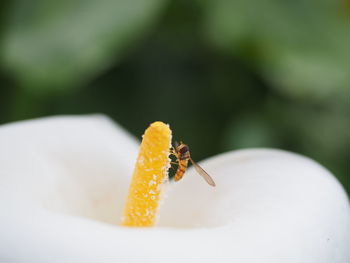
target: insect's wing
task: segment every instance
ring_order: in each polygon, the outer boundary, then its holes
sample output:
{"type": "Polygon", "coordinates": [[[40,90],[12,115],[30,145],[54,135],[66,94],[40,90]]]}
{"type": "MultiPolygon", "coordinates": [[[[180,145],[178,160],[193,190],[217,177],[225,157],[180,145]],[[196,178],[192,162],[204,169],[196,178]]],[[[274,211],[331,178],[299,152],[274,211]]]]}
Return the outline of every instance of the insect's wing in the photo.
{"type": "Polygon", "coordinates": [[[214,187],[215,186],[216,186],[215,182],[213,180],[207,172],[202,168],[191,158],[190,159],[194,167],[199,174],[205,179],[208,184],[214,187]]]}

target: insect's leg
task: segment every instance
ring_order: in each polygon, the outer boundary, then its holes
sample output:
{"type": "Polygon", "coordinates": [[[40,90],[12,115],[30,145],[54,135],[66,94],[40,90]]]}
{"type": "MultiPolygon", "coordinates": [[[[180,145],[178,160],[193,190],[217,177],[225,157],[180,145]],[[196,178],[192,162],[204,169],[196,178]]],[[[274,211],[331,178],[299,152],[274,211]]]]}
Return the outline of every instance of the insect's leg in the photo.
{"type": "Polygon", "coordinates": [[[175,162],[171,161],[170,164],[171,164],[170,168],[174,170],[176,170],[178,169],[173,166],[173,165],[177,165],[178,166],[179,165],[178,162],[175,162]]]}
{"type": "Polygon", "coordinates": [[[178,160],[178,156],[179,157],[177,152],[176,152],[174,148],[171,148],[170,151],[170,155],[171,155],[175,156],[178,160]]]}

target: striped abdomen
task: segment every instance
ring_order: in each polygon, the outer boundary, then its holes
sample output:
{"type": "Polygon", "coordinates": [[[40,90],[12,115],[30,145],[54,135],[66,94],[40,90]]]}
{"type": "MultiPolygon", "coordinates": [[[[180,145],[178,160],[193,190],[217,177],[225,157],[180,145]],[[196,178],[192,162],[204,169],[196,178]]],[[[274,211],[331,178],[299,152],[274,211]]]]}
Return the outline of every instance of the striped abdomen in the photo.
{"type": "Polygon", "coordinates": [[[183,176],[187,168],[188,163],[188,159],[184,159],[186,160],[178,160],[178,166],[175,176],[175,181],[179,181],[183,176]]]}

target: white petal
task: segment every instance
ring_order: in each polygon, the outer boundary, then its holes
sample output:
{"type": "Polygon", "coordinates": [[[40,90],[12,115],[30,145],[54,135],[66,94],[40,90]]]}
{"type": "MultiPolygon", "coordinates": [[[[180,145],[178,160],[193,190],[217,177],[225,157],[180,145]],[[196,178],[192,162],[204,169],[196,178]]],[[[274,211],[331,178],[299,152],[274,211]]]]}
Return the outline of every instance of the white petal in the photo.
{"type": "Polygon", "coordinates": [[[301,156],[274,150],[248,150],[225,154],[201,163],[216,181],[216,189],[209,186],[191,170],[182,181],[169,187],[168,197],[162,205],[160,227],[147,229],[130,229],[117,226],[125,198],[137,151],[136,141],[105,118],[99,117],[70,117],[48,119],[10,125],[0,128],[0,206],[2,210],[0,221],[0,262],[162,262],[241,262],[245,263],[260,262],[325,262],[346,263],[350,261],[350,254],[347,249],[350,242],[350,211],[347,197],[338,182],[323,168],[314,162],[301,156]]]}
{"type": "Polygon", "coordinates": [[[219,246],[226,249],[225,253],[231,254],[231,262],[350,262],[350,209],[348,199],[342,187],[334,177],[325,169],[315,162],[302,156],[278,150],[266,149],[250,149],[227,153],[210,159],[201,164],[214,179],[217,185],[215,189],[208,186],[200,176],[196,174],[194,170],[189,171],[185,178],[168,191],[168,197],[161,211],[161,225],[183,228],[198,228],[225,229],[225,233],[217,239],[215,247],[219,246]],[[226,242],[221,242],[221,237],[226,242]]]}
{"type": "MultiPolygon", "coordinates": [[[[122,210],[122,204],[121,199],[125,199],[129,177],[132,173],[138,150],[138,142],[120,127],[102,115],[84,116],[85,117],[62,117],[46,118],[5,125],[0,128],[0,177],[1,183],[0,200],[17,200],[21,203],[26,202],[25,206],[34,205],[56,212],[93,218],[107,222],[114,222],[119,221],[120,214],[116,213],[110,209],[122,210]]],[[[13,206],[11,202],[9,206],[11,210],[13,206]]]]}

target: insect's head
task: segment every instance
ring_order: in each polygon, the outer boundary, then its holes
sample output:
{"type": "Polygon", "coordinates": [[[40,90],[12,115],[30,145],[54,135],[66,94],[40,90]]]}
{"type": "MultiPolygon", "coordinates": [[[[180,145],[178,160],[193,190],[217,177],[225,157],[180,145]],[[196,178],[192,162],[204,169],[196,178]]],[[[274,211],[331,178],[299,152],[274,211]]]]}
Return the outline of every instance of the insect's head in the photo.
{"type": "Polygon", "coordinates": [[[181,154],[187,154],[185,153],[189,152],[189,147],[185,144],[181,143],[178,147],[178,152],[181,154]]]}
{"type": "Polygon", "coordinates": [[[187,145],[180,141],[180,142],[179,144],[176,140],[175,143],[175,151],[180,154],[183,155],[187,155],[189,153],[189,149],[188,145],[187,145]]]}

